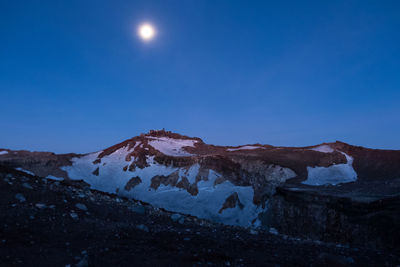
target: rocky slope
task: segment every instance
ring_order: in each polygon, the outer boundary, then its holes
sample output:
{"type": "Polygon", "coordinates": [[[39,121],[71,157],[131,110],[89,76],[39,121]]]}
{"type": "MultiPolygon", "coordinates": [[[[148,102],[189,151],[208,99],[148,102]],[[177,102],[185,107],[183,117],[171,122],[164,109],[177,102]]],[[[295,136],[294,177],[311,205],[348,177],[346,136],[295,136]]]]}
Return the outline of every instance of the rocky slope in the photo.
{"type": "Polygon", "coordinates": [[[329,143],[308,147],[277,147],[256,144],[233,147],[216,146],[205,144],[203,140],[161,130],[135,137],[101,151],[82,155],[73,154],[57,155],[52,153],[0,150],[0,165],[17,169],[43,177],[61,180],[84,180],[91,188],[150,203],[155,207],[191,215],[221,223],[249,227],[273,227],[282,233],[328,241],[361,244],[367,241],[376,245],[397,245],[395,241],[384,238],[378,242],[374,234],[382,236],[399,229],[398,213],[382,212],[385,227],[379,228],[379,220],[371,219],[363,220],[359,218],[379,218],[379,211],[396,209],[400,176],[400,151],[376,150],[353,146],[341,142],[329,143]],[[343,230],[348,225],[359,225],[360,231],[343,230]],[[372,193],[369,187],[380,188],[372,193]],[[385,206],[376,203],[390,203],[385,206]]]}
{"type": "Polygon", "coordinates": [[[159,209],[134,200],[90,189],[89,185],[81,181],[64,180],[58,181],[30,175],[24,172],[0,166],[0,266],[183,266],[250,266],[397,266],[400,262],[398,251],[389,249],[383,250],[352,246],[346,246],[310,240],[303,240],[278,234],[273,229],[269,231],[261,228],[257,230],[219,224],[159,209]]]}

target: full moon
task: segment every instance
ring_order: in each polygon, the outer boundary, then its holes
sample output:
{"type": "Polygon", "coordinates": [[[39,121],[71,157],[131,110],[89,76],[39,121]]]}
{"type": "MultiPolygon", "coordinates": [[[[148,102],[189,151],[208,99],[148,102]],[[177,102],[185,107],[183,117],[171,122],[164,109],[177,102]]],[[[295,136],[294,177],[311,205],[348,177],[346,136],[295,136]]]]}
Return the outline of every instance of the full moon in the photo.
{"type": "Polygon", "coordinates": [[[156,31],[153,25],[152,25],[148,23],[143,23],[145,24],[141,24],[138,28],[138,34],[141,39],[145,41],[149,41],[153,39],[155,37],[156,31]]]}

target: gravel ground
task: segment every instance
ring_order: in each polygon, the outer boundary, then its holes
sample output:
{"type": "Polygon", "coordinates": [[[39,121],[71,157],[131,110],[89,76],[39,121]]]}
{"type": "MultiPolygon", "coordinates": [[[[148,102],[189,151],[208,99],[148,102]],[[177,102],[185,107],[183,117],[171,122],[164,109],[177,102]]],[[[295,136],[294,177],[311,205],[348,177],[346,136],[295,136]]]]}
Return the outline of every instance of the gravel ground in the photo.
{"type": "Polygon", "coordinates": [[[307,240],[300,240],[277,234],[273,231],[249,229],[221,225],[192,217],[167,212],[142,203],[89,189],[83,182],[55,181],[29,175],[16,171],[0,167],[0,265],[5,266],[178,266],[214,265],[223,266],[244,266],[248,265],[263,266],[395,266],[400,265],[400,254],[398,250],[388,251],[378,251],[365,248],[347,247],[336,244],[329,244],[307,240]]]}

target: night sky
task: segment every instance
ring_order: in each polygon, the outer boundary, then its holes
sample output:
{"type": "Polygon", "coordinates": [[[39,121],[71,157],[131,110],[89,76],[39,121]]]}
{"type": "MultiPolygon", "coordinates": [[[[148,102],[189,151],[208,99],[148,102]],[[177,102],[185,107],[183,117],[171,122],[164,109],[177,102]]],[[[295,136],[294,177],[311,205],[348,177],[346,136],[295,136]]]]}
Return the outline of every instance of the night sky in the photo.
{"type": "Polygon", "coordinates": [[[213,0],[147,1],[6,1],[0,1],[0,148],[21,149],[60,152],[89,152],[99,150],[149,130],[163,128],[191,136],[201,137],[205,142],[222,145],[235,145],[253,143],[292,146],[303,146],[338,140],[367,147],[400,149],[400,1],[231,1],[213,0]],[[157,34],[151,41],[145,42],[137,36],[137,27],[144,22],[149,22],[156,28],[157,34]]]}

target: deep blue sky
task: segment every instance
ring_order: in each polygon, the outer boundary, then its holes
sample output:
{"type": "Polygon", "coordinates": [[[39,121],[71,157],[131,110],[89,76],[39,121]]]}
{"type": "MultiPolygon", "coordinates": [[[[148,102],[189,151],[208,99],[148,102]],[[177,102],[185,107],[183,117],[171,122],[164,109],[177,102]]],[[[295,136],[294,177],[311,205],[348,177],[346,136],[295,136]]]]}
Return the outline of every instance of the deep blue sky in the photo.
{"type": "Polygon", "coordinates": [[[0,2],[0,147],[18,149],[63,152],[88,152],[98,150],[151,129],[164,128],[192,136],[199,136],[208,143],[225,144],[263,143],[300,146],[338,140],[369,147],[400,149],[400,1],[224,1],[220,0],[138,1],[6,1],[0,2]],[[149,21],[156,25],[159,35],[150,43],[145,44],[136,37],[136,26],[143,21],[149,21]]]}

